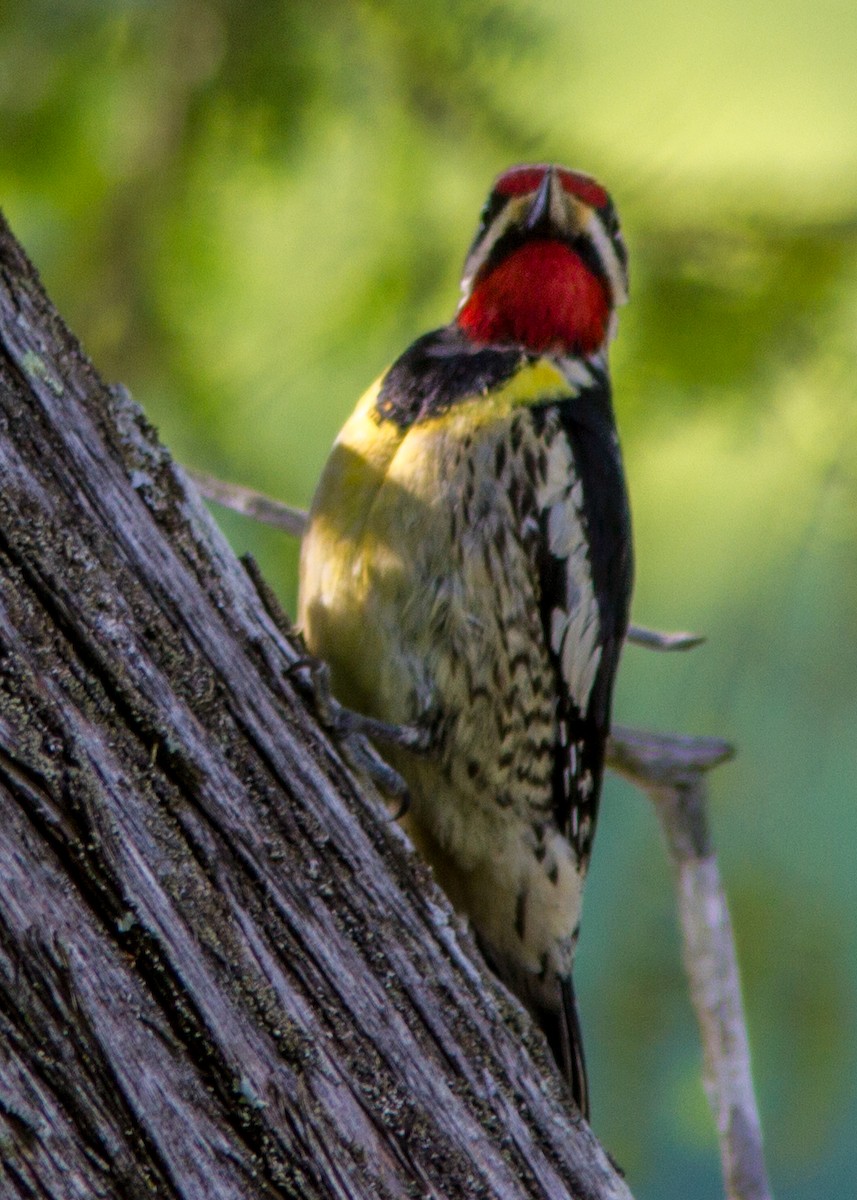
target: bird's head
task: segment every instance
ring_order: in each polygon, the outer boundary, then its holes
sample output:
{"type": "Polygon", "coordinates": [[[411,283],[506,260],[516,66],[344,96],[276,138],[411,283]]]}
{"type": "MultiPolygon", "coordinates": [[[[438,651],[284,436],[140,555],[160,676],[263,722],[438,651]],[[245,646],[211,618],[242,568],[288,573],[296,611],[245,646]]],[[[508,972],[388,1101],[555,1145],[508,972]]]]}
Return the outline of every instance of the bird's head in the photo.
{"type": "Polygon", "coordinates": [[[523,165],[506,170],[496,181],[483,210],[479,227],[463,268],[462,298],[455,321],[476,344],[518,345],[530,352],[589,355],[603,348],[613,334],[615,308],[627,300],[627,255],[610,195],[592,177],[554,165],[523,165]]]}

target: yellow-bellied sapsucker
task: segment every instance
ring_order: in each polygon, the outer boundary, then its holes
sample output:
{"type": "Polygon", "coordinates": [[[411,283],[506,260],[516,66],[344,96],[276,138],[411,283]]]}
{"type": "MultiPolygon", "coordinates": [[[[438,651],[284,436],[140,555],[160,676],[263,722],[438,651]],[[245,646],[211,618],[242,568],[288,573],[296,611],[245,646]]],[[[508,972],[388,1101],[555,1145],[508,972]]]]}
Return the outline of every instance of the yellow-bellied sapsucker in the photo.
{"type": "Polygon", "coordinates": [[[490,964],[537,1016],[582,1111],[588,1112],[587,1086],[571,974],[585,878],[595,826],[614,678],[627,626],[632,574],[630,518],[605,357],[617,306],[627,298],[626,252],[609,195],[592,178],[557,166],[517,166],[496,179],[465,265],[461,305],[453,322],[418,339],[363,397],[336,442],[318,487],[302,552],[299,615],[309,649],[329,663],[336,698],[358,711],[394,724],[423,727],[430,737],[426,753],[391,752],[412,793],[407,825],[454,904],[468,915],[490,964]]]}

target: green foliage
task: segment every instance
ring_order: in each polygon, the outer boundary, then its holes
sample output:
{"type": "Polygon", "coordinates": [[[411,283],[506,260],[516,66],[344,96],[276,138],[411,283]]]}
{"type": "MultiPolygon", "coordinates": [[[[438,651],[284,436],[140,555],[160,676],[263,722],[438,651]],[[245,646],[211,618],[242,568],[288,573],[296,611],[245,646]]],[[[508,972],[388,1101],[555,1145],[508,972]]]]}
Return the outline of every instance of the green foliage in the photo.
{"type": "MultiPolygon", "coordinates": [[[[715,778],[717,836],[740,944],[764,1121],[778,1197],[851,1194],[857,1185],[850,1132],[857,1121],[857,885],[852,848],[857,840],[857,550],[857,270],[856,15],[829,0],[813,8],[783,0],[775,19],[762,1],[646,4],[504,0],[332,0],[322,9],[308,0],[6,0],[0,11],[0,202],[100,369],[130,386],[180,460],[305,504],[333,436],[361,390],[417,334],[448,319],[456,302],[458,271],[491,176],[514,160],[554,158],[591,171],[608,182],[622,214],[632,257],[632,302],[622,317],[612,362],[637,528],[637,621],[706,632],[708,646],[673,660],[629,649],[620,682],[616,716],[624,722],[722,734],[738,742],[740,758],[715,778]]],[[[598,1130],[634,1174],[637,1195],[718,1197],[716,1151],[699,1081],[697,1043],[681,974],[668,873],[645,802],[613,783],[606,795],[578,963],[598,1130]]],[[[292,604],[297,548],[231,516],[223,521],[237,549],[250,549],[292,604]]]]}

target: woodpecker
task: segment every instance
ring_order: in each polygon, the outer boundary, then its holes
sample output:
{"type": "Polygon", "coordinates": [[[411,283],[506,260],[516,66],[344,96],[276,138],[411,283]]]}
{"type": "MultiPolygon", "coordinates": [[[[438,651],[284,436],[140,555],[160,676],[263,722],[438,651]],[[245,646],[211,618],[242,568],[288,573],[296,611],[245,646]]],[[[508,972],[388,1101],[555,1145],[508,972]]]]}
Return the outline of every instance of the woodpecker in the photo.
{"type": "Polygon", "coordinates": [[[369,717],[426,731],[427,751],[389,751],[411,794],[406,826],[454,905],[469,918],[488,963],[536,1016],[582,1113],[590,1110],[572,975],[582,895],[595,830],[614,680],[627,627],[632,579],[630,515],[606,361],[617,309],[627,298],[627,256],[611,197],[592,177],[554,165],[516,165],[496,178],[466,259],[459,307],[452,323],[418,338],[369,390],[338,436],[316,492],[301,553],[299,618],[309,650],[328,662],[336,700],[369,717]]]}

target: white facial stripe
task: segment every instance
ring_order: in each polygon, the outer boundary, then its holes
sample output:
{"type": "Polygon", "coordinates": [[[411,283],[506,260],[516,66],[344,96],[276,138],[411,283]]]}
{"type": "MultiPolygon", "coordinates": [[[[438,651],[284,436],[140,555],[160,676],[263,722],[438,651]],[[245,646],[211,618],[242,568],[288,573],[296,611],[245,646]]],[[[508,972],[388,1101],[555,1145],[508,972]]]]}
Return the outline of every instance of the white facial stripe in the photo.
{"type": "Polygon", "coordinates": [[[531,201],[531,196],[511,197],[493,221],[465,265],[466,269],[461,282],[462,298],[458,308],[463,307],[470,295],[475,278],[482,266],[488,259],[494,247],[510,226],[521,222],[531,201]]]}
{"type": "Polygon", "coordinates": [[[585,228],[591,239],[606,273],[611,290],[614,305],[618,306],[627,302],[628,297],[624,269],[619,259],[612,241],[608,235],[598,215],[594,210],[590,210],[590,216],[585,228]]]}

